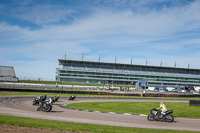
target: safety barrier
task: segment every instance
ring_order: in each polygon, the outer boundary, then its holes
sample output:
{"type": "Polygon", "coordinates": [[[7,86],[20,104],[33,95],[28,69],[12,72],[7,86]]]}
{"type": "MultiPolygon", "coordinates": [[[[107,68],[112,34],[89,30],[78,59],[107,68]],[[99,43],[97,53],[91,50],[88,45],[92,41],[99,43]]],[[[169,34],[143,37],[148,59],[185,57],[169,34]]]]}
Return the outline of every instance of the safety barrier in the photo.
{"type": "Polygon", "coordinates": [[[200,100],[189,100],[189,105],[192,106],[200,106],[200,100]]]}

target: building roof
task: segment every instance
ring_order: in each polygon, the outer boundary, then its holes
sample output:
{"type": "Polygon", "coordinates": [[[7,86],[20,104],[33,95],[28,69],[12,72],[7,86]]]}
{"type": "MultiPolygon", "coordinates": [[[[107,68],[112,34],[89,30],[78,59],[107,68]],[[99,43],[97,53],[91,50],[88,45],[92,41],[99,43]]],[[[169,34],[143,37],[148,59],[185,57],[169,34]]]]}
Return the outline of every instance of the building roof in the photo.
{"type": "Polygon", "coordinates": [[[64,64],[79,65],[89,66],[104,67],[122,68],[130,69],[134,69],[151,70],[156,70],[169,71],[173,71],[188,72],[193,73],[191,72],[200,73],[200,69],[184,68],[169,67],[161,66],[154,66],[144,65],[128,64],[112,63],[102,62],[86,61],[70,60],[58,59],[59,63],[59,64],[63,64],[64,66],[64,64]]]}

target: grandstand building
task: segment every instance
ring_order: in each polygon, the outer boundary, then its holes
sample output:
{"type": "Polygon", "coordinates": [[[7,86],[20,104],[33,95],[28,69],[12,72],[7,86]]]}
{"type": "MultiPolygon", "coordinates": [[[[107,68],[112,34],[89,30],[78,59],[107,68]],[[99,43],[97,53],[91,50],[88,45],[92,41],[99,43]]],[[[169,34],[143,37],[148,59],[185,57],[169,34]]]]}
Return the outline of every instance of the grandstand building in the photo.
{"type": "Polygon", "coordinates": [[[171,67],[155,66],[139,65],[112,63],[99,62],[85,61],[69,60],[59,59],[59,66],[56,70],[56,81],[77,82],[92,83],[121,84],[136,84],[136,82],[140,79],[147,79],[149,84],[169,85],[200,86],[200,69],[179,68],[171,67]]]}
{"type": "Polygon", "coordinates": [[[10,66],[0,66],[0,82],[18,82],[18,78],[16,76],[14,69],[14,67],[10,66]]]}

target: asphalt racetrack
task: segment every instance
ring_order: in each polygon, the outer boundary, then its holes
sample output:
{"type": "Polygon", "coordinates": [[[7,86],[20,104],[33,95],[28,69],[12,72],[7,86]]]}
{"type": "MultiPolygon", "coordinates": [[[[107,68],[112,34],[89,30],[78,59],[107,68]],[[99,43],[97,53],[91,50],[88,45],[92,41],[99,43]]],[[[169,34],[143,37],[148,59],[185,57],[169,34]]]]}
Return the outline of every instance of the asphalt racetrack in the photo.
{"type": "MultiPolygon", "coordinates": [[[[46,119],[53,120],[72,122],[83,123],[103,125],[121,126],[126,127],[146,128],[155,129],[181,130],[192,131],[199,131],[200,133],[200,129],[199,122],[200,124],[200,119],[175,118],[175,121],[171,123],[154,121],[149,121],[147,120],[147,116],[129,115],[122,114],[106,113],[94,112],[80,111],[63,108],[62,109],[61,105],[69,103],[81,102],[85,102],[108,101],[143,101],[160,102],[161,100],[157,99],[142,99],[120,98],[106,98],[84,97],[78,97],[73,101],[69,101],[68,98],[70,97],[61,97],[58,102],[54,103],[53,110],[49,112],[36,111],[38,106],[33,106],[32,104],[35,97],[29,97],[25,96],[19,97],[15,96],[17,97],[0,97],[0,114],[12,115],[17,116],[46,119]]],[[[162,100],[163,102],[188,102],[188,100],[162,100]]]]}

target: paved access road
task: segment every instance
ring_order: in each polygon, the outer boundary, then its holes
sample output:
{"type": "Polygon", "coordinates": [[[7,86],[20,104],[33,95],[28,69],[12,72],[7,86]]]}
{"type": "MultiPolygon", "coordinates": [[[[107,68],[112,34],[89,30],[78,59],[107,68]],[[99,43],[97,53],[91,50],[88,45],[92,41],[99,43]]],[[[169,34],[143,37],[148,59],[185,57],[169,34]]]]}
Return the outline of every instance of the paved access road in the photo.
{"type": "Polygon", "coordinates": [[[191,119],[179,118],[175,118],[175,122],[170,123],[164,122],[153,121],[148,121],[146,116],[138,116],[132,115],[116,114],[108,113],[92,112],[81,111],[66,109],[59,106],[67,103],[84,102],[109,101],[144,101],[161,102],[159,101],[168,102],[188,102],[188,100],[170,100],[148,99],[142,99],[120,98],[106,98],[84,97],[78,97],[73,101],[68,101],[68,97],[61,97],[58,102],[55,103],[51,112],[47,112],[37,111],[37,106],[33,106],[32,103],[35,97],[29,97],[25,96],[23,97],[0,97],[0,114],[28,117],[35,118],[40,118],[44,119],[64,121],[73,122],[93,124],[106,125],[118,126],[131,127],[141,128],[162,129],[178,130],[195,131],[199,131],[200,133],[200,129],[199,122],[200,124],[200,119],[191,119]]]}

